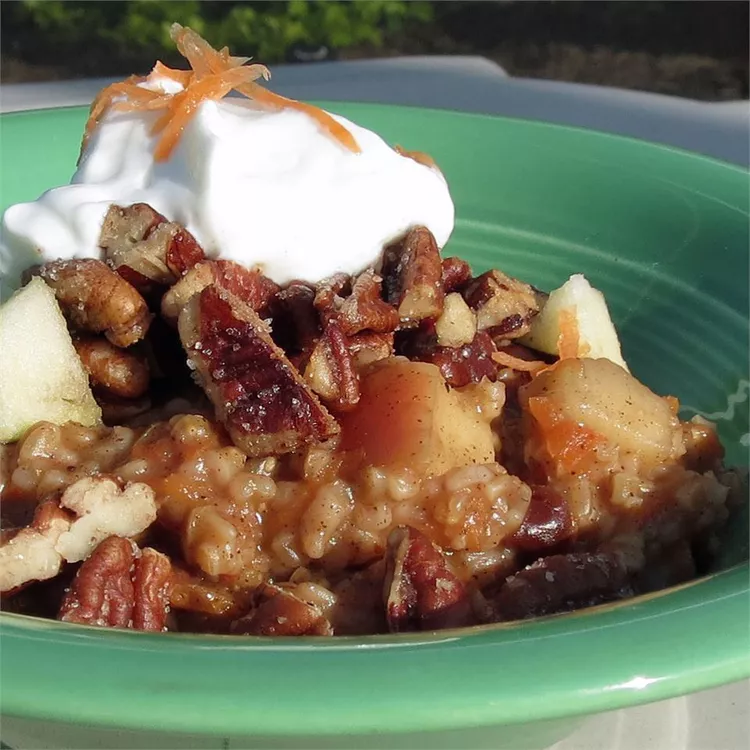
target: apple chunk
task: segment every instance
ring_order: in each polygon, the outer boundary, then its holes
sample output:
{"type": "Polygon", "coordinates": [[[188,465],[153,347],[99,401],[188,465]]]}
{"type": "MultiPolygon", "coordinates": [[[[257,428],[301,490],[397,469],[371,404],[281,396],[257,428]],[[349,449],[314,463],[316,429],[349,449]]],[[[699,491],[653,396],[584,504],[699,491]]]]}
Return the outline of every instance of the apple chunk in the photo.
{"type": "Polygon", "coordinates": [[[34,278],[28,285],[14,294],[0,309],[0,442],[6,443],[16,440],[34,423],[43,420],[58,424],[73,421],[89,427],[101,420],[101,411],[92,394],[87,375],[76,353],[64,319],[56,301],[54,293],[40,278],[34,278]]]}
{"type": "Polygon", "coordinates": [[[552,355],[560,355],[559,342],[561,334],[561,317],[566,310],[572,315],[577,327],[579,338],[577,357],[602,358],[608,359],[627,370],[628,368],[622,356],[618,335],[610,316],[604,296],[600,291],[592,287],[586,278],[580,273],[572,276],[559,288],[551,292],[549,297],[540,313],[532,320],[530,332],[519,340],[523,344],[552,355]]]}
{"type": "Polygon", "coordinates": [[[479,409],[470,407],[463,395],[449,388],[436,365],[410,361],[401,357],[392,357],[375,363],[362,373],[360,400],[356,408],[341,417],[342,447],[347,450],[362,449],[366,463],[376,466],[410,468],[422,476],[441,474],[454,467],[494,462],[495,458],[493,438],[489,420],[479,409]]]}

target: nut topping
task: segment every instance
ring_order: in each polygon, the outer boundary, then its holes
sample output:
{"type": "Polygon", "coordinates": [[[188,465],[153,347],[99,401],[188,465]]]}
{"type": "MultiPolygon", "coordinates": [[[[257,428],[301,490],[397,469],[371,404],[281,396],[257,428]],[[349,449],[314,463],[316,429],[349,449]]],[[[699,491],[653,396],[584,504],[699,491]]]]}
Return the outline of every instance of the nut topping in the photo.
{"type": "Polygon", "coordinates": [[[472,618],[470,601],[463,585],[450,568],[442,552],[422,533],[410,527],[398,527],[392,531],[388,539],[387,566],[385,581],[386,615],[390,632],[440,629],[469,625],[472,618]]]}

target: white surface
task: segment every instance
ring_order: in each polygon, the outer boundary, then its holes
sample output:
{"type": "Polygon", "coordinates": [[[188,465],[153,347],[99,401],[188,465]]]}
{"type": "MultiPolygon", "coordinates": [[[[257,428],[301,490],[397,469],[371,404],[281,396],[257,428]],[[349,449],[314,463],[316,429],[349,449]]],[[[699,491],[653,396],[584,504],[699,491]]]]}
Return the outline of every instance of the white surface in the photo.
{"type": "MultiPolygon", "coordinates": [[[[750,163],[750,104],[746,101],[715,104],[602,87],[508,78],[500,67],[479,57],[458,58],[408,58],[274,67],[273,88],[288,96],[303,99],[377,102],[452,109],[525,118],[588,128],[664,143],[745,166],[750,163]]],[[[553,750],[741,750],[748,747],[750,732],[750,681],[745,681],[685,697],[593,717],[569,738],[555,745],[553,750]]],[[[107,80],[22,84],[0,86],[0,111],[6,111],[86,104],[107,80]]]]}
{"type": "Polygon", "coordinates": [[[412,226],[426,226],[442,248],[453,231],[455,210],[443,173],[395,151],[378,134],[336,115],[328,119],[350,136],[359,152],[347,149],[308,114],[290,109],[267,111],[245,97],[228,100],[202,102],[167,159],[158,161],[160,137],[151,134],[160,112],[109,112],[91,134],[71,183],[47,191],[35,201],[13,205],[5,211],[0,229],[0,288],[18,285],[22,271],[41,260],[101,257],[100,234],[109,207],[146,203],[169,220],[185,227],[196,239],[208,256],[258,267],[276,283],[285,284],[297,279],[315,283],[340,271],[354,275],[375,264],[383,248],[403,236],[412,226]]]}

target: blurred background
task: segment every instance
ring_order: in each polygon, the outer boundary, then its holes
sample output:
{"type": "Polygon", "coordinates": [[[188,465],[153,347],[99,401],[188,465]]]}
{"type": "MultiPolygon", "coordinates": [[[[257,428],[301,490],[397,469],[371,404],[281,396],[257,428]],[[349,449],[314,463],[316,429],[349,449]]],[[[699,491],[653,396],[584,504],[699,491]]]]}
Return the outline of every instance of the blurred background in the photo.
{"type": "Polygon", "coordinates": [[[173,20],[195,28],[217,47],[228,45],[238,54],[253,55],[258,62],[313,64],[318,61],[405,55],[443,54],[480,55],[498,62],[510,75],[607,85],[713,101],[748,98],[749,4],[745,1],[710,0],[686,2],[536,2],[532,1],[432,2],[394,0],[226,2],[191,0],[78,1],[74,0],[4,0],[0,5],[0,78],[3,83],[54,80],[146,73],[156,57],[181,67],[167,33],[173,20]]]}

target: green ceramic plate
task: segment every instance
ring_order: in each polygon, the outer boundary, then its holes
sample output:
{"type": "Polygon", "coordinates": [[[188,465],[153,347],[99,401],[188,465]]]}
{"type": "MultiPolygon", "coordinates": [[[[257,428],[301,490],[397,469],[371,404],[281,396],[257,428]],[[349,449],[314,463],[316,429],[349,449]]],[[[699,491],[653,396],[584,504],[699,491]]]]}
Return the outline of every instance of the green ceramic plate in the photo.
{"type": "MultiPolygon", "coordinates": [[[[2,617],[2,711],[8,715],[97,725],[234,735],[310,737],[345,733],[462,730],[572,716],[669,697],[749,676],[747,522],[739,519],[729,533],[720,570],[708,578],[673,591],[612,606],[515,626],[496,626],[436,635],[281,641],[101,631],[7,615],[2,617]]],[[[443,168],[456,200],[458,223],[448,249],[483,268],[495,265],[547,289],[574,272],[583,272],[606,293],[634,373],[659,392],[678,395],[687,416],[698,411],[717,420],[732,463],[748,462],[748,176],[744,171],[699,156],[618,137],[534,123],[455,113],[370,105],[338,104],[329,107],[381,133],[390,142],[432,153],[443,168]]],[[[1,121],[2,206],[34,198],[45,189],[66,182],[73,171],[86,112],[75,109],[7,115],[1,121]]]]}

